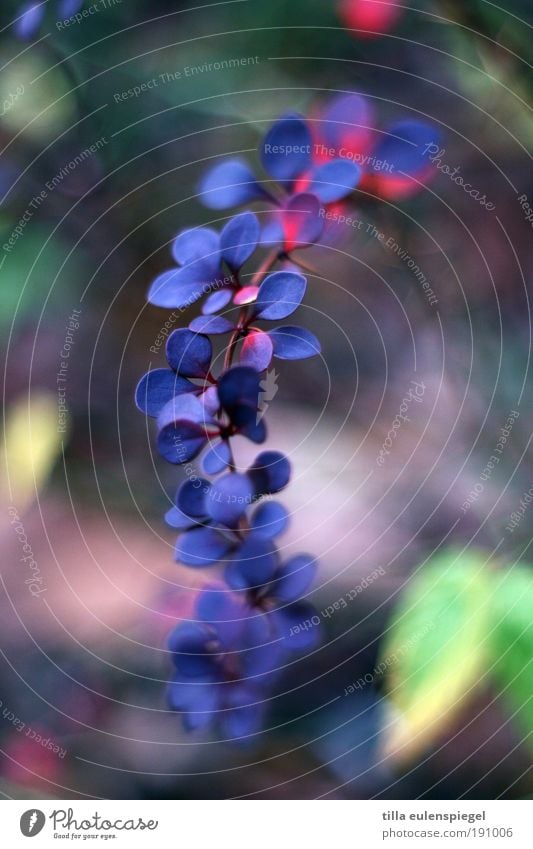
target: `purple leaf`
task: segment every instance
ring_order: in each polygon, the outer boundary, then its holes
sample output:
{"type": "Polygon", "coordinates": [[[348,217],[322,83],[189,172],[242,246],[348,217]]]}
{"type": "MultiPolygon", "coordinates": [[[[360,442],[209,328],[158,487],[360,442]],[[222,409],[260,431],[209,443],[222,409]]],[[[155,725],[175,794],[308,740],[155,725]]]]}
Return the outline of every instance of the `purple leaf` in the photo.
{"type": "Polygon", "coordinates": [[[30,2],[23,7],[22,13],[15,22],[14,27],[17,37],[25,41],[30,40],[36,36],[43,20],[46,7],[44,2],[30,2]]]}
{"type": "Polygon", "coordinates": [[[252,331],[245,337],[240,353],[239,360],[242,366],[250,366],[260,373],[268,367],[272,359],[273,351],[273,344],[269,336],[265,333],[261,331],[252,331]]]}
{"type": "MultiPolygon", "coordinates": [[[[393,171],[414,175],[428,167],[428,161],[426,157],[426,149],[432,145],[438,146],[440,142],[440,135],[436,128],[429,124],[418,120],[406,120],[394,123],[388,128],[388,133],[378,144],[374,152],[374,160],[382,160],[391,165],[393,171]]],[[[378,174],[383,173],[372,166],[371,170],[378,174]]]]}
{"type": "Polygon", "coordinates": [[[360,181],[362,174],[361,167],[347,160],[337,159],[318,167],[314,172],[310,191],[316,195],[323,203],[332,203],[345,197],[353,191],[360,181]]]}
{"type": "Polygon", "coordinates": [[[184,533],[178,539],[175,552],[176,560],[186,565],[200,568],[214,564],[223,558],[231,548],[231,543],[217,530],[210,528],[195,528],[184,533]]]}
{"type": "Polygon", "coordinates": [[[206,417],[211,420],[216,414],[220,406],[217,388],[216,386],[210,386],[202,392],[198,397],[198,399],[204,408],[206,417]]]}
{"type": "Polygon", "coordinates": [[[204,447],[206,440],[204,429],[198,424],[191,422],[174,422],[163,427],[158,434],[157,441],[158,451],[168,462],[179,465],[190,461],[196,457],[204,447]]]}
{"type": "Polygon", "coordinates": [[[199,260],[203,261],[214,270],[218,269],[220,261],[220,237],[216,231],[207,227],[198,227],[182,231],[175,239],[172,246],[172,253],[176,261],[182,266],[186,266],[195,263],[199,260]]]}
{"type": "Polygon", "coordinates": [[[291,468],[288,458],[280,452],[276,451],[264,451],[257,456],[253,464],[249,469],[247,473],[254,481],[256,494],[261,495],[272,494],[278,492],[286,486],[290,480],[291,468]]]}
{"type": "Polygon", "coordinates": [[[206,474],[215,475],[225,470],[229,463],[231,458],[231,448],[226,440],[214,443],[209,449],[203,458],[202,463],[202,467],[206,474]]]}
{"type": "Polygon", "coordinates": [[[233,291],[230,287],[226,287],[217,291],[213,291],[205,300],[202,306],[202,313],[205,315],[210,315],[215,313],[222,309],[231,301],[233,291]]]}
{"type": "Polygon", "coordinates": [[[188,677],[202,676],[213,671],[213,655],[208,651],[209,631],[205,626],[192,622],[181,623],[171,634],[168,643],[169,649],[174,655],[173,659],[179,673],[188,677]]]}
{"type": "Polygon", "coordinates": [[[312,140],[310,132],[304,120],[298,116],[288,116],[279,120],[268,130],[260,149],[262,164],[268,174],[278,180],[291,180],[299,176],[309,168],[311,163],[311,148],[312,140]]]}
{"type": "Polygon", "coordinates": [[[296,360],[309,358],[320,353],[321,349],[319,341],[311,332],[304,328],[296,326],[283,326],[271,331],[268,334],[273,344],[273,353],[275,357],[287,360],[296,360]]]}
{"type": "Polygon", "coordinates": [[[244,627],[243,614],[247,613],[242,603],[238,601],[224,584],[209,584],[202,589],[196,604],[196,614],[200,619],[214,627],[223,645],[229,648],[240,635],[244,627]]]}
{"type": "Polygon", "coordinates": [[[204,405],[200,399],[194,395],[190,394],[184,394],[171,399],[160,412],[157,423],[159,428],[176,421],[189,421],[203,425],[210,424],[214,424],[213,420],[207,413],[204,405]]]}
{"type": "Polygon", "coordinates": [[[158,449],[162,456],[170,462],[176,464],[184,464],[198,455],[204,446],[207,440],[205,428],[206,424],[216,424],[207,416],[203,405],[195,396],[188,394],[174,398],[166,404],[159,414],[157,422],[159,430],[157,441],[158,449]]]}
{"type": "Polygon", "coordinates": [[[260,226],[257,218],[252,212],[245,212],[229,220],[221,232],[220,243],[223,259],[233,271],[239,270],[256,249],[260,233],[260,226]]]}
{"type": "Polygon", "coordinates": [[[208,337],[191,331],[184,327],[173,332],[168,339],[166,347],[166,354],[169,365],[184,377],[205,378],[209,371],[212,355],[212,345],[208,337]]]}
{"type": "Polygon", "coordinates": [[[368,148],[372,138],[373,114],[371,106],[365,98],[357,94],[348,94],[334,98],[326,110],[320,126],[321,132],[329,147],[333,147],[337,157],[343,148],[354,153],[365,152],[368,148]]]}
{"type": "Polygon", "coordinates": [[[299,247],[304,247],[315,243],[321,235],[324,228],[325,218],[322,214],[323,207],[317,197],[310,193],[302,193],[292,197],[285,208],[280,212],[284,237],[284,243],[287,253],[299,247]]]}
{"type": "Polygon", "coordinates": [[[240,205],[264,196],[264,191],[257,182],[255,176],[247,164],[237,159],[231,159],[214,166],[200,182],[199,191],[203,203],[208,207],[214,209],[224,209],[240,205]]]}
{"type": "Polygon", "coordinates": [[[304,602],[297,602],[272,612],[272,616],[276,624],[279,639],[283,641],[282,646],[289,651],[306,651],[316,646],[320,640],[321,631],[319,623],[310,627],[307,623],[317,615],[315,610],[311,605],[304,602]]]}
{"type": "Polygon", "coordinates": [[[221,375],[218,386],[218,392],[221,405],[230,414],[241,407],[247,407],[257,411],[260,387],[260,377],[254,369],[246,366],[234,366],[221,375]]]}
{"type": "Polygon", "coordinates": [[[58,20],[70,17],[80,10],[84,4],[84,0],[61,0],[58,6],[58,20]]]}
{"type": "Polygon", "coordinates": [[[206,496],[209,490],[210,484],[207,480],[197,477],[190,478],[179,486],[176,496],[176,506],[182,513],[192,519],[200,519],[207,516],[206,496]]]}
{"type": "Polygon", "coordinates": [[[171,507],[165,514],[165,521],[170,527],[181,530],[185,530],[190,528],[196,524],[190,517],[185,515],[182,511],[175,507],[171,507]]]}
{"type": "Polygon", "coordinates": [[[294,557],[287,561],[278,573],[278,577],[273,584],[270,592],[274,597],[283,602],[290,602],[295,601],[303,596],[306,592],[315,578],[317,567],[317,563],[315,559],[309,555],[303,554],[294,557]]]}
{"type": "Polygon", "coordinates": [[[289,523],[289,516],[285,507],[277,501],[268,501],[261,504],[255,511],[251,519],[250,526],[252,530],[268,538],[273,538],[283,533],[286,529],[289,523]]]}
{"type": "Polygon", "coordinates": [[[248,742],[247,738],[254,736],[260,732],[265,710],[264,702],[253,691],[247,692],[244,687],[232,688],[228,695],[231,706],[226,710],[222,718],[222,733],[231,740],[235,740],[242,745],[248,742]]]}
{"type": "Polygon", "coordinates": [[[135,394],[135,401],[139,410],[152,417],[158,416],[162,409],[172,398],[181,394],[195,391],[197,387],[183,377],[176,375],[171,369],[153,369],[144,375],[138,383],[135,394]]]}
{"type": "Polygon", "coordinates": [[[209,278],[198,276],[185,267],[164,271],[154,280],[149,290],[147,298],[149,302],[156,306],[175,309],[190,306],[203,295],[209,282],[209,278]]]}
{"type": "Polygon", "coordinates": [[[225,571],[226,580],[232,589],[249,589],[269,583],[275,572],[277,561],[277,552],[271,541],[264,537],[254,534],[249,534],[240,548],[233,556],[225,571]]]}
{"type": "Polygon", "coordinates": [[[279,642],[276,642],[275,622],[271,619],[271,615],[267,613],[249,619],[247,625],[254,628],[247,627],[247,631],[253,631],[253,638],[243,655],[243,670],[247,679],[253,679],[252,683],[260,685],[272,683],[272,676],[282,665],[285,658],[279,642]],[[261,619],[263,624],[257,627],[261,619]]]}
{"type": "Polygon", "coordinates": [[[212,484],[206,496],[205,502],[206,510],[213,521],[227,526],[231,528],[236,527],[241,517],[252,503],[254,494],[252,482],[245,474],[229,473],[212,484]]]}
{"type": "Polygon", "coordinates": [[[265,442],[267,434],[264,419],[257,420],[257,414],[254,415],[256,416],[241,427],[240,433],[255,443],[258,444],[265,442]]]}
{"type": "Polygon", "coordinates": [[[284,318],[294,312],[301,302],[306,290],[306,278],[300,274],[292,272],[280,271],[268,275],[261,284],[255,304],[255,314],[257,318],[269,320],[276,320],[284,318]]]}
{"type": "Polygon", "coordinates": [[[189,328],[196,333],[202,333],[216,335],[228,333],[234,329],[233,323],[223,317],[207,315],[202,315],[197,317],[190,322],[189,328]]]}
{"type": "MultiPolygon", "coordinates": [[[[219,706],[219,692],[217,687],[213,685],[212,680],[201,680],[201,676],[192,681],[173,681],[169,687],[169,704],[171,709],[182,712],[185,729],[192,731],[204,729],[210,725],[219,706]]],[[[213,678],[216,670],[213,666],[209,679],[213,678]]]]}

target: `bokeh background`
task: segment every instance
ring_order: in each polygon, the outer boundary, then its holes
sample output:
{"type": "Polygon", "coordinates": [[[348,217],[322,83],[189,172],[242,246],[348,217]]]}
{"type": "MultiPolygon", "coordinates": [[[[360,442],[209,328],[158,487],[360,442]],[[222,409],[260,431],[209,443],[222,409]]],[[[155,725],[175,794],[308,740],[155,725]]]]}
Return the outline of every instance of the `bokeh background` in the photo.
{"type": "MultiPolygon", "coordinates": [[[[0,319],[4,406],[2,454],[2,583],[0,599],[0,794],[12,798],[521,798],[532,794],[531,737],[533,718],[531,523],[533,516],[533,465],[531,455],[531,294],[533,204],[531,39],[533,18],[530,0],[507,0],[503,8],[483,0],[416,0],[369,21],[356,4],[319,0],[235,0],[206,4],[161,0],[100,0],[80,23],[58,28],[59,4],[49,0],[38,33],[22,39],[15,23],[23,3],[1,3],[0,140],[0,319]],[[164,701],[170,664],[164,637],[189,612],[193,592],[205,579],[173,563],[174,536],[161,520],[181,475],[154,453],[151,429],[132,403],[135,384],[148,367],[164,366],[164,352],[154,344],[169,314],[144,302],[149,282],[168,265],[169,243],[182,227],[223,221],[226,214],[206,210],[197,197],[198,179],[219,155],[240,152],[257,166],[257,142],[274,119],[286,111],[313,112],[336,94],[352,90],[366,95],[380,124],[416,116],[440,127],[444,162],[495,205],[490,211],[436,166],[427,184],[407,200],[380,200],[356,191],[348,204],[363,225],[328,247],[311,248],[307,321],[323,342],[323,358],[279,366],[279,391],[269,409],[270,445],[291,454],[296,476],[283,498],[294,515],[287,547],[317,553],[322,565],[312,599],[320,613],[324,635],[321,648],[289,667],[273,700],[266,730],[252,747],[227,746],[212,735],[187,735],[164,701]],[[425,387],[382,465],[375,462],[412,381],[425,387]],[[407,263],[374,236],[372,226],[416,260],[438,300],[431,305],[407,263]],[[216,71],[208,64],[249,56],[258,61],[216,71]],[[159,83],[130,98],[122,94],[155,78],[159,83]],[[57,382],[66,342],[69,366],[57,382]],[[92,153],[71,169],[68,164],[90,147],[92,153]]],[[[186,315],[172,318],[173,327],[185,326],[186,315]]]]}

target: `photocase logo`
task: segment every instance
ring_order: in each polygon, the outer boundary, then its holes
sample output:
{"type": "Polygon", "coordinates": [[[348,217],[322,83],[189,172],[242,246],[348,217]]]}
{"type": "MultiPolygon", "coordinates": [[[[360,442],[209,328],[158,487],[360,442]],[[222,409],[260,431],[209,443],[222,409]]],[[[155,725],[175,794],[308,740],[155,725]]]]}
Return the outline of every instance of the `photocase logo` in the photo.
{"type": "Polygon", "coordinates": [[[259,423],[267,411],[269,406],[269,402],[273,400],[278,390],[277,380],[278,376],[276,373],[275,368],[267,371],[266,375],[261,381],[259,385],[260,389],[258,401],[258,411],[256,419],[256,424],[260,424],[259,423]]]}
{"type": "Polygon", "coordinates": [[[23,835],[27,837],[33,837],[40,833],[44,826],[46,821],[45,815],[41,810],[35,809],[30,809],[22,814],[20,821],[20,828],[23,835]]]}

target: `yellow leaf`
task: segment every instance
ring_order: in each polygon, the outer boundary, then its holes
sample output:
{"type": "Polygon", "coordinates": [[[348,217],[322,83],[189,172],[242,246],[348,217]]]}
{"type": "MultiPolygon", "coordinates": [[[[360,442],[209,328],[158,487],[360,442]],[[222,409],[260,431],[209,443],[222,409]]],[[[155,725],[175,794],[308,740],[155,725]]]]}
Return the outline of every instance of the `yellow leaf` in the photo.
{"type": "Polygon", "coordinates": [[[45,391],[34,391],[28,396],[18,399],[8,410],[4,438],[0,453],[4,473],[2,483],[2,502],[12,504],[21,513],[30,505],[45,483],[62,449],[62,445],[67,435],[58,429],[58,413],[57,400],[53,394],[45,391]]]}

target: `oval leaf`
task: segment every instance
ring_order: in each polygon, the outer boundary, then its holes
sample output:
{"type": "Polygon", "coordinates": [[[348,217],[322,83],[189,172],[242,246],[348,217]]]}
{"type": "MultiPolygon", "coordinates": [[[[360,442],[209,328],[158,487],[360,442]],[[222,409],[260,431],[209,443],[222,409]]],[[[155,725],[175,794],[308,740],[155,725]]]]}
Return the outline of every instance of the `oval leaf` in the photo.
{"type": "Polygon", "coordinates": [[[288,360],[294,360],[305,359],[319,354],[321,351],[320,343],[313,333],[304,328],[296,326],[282,326],[268,333],[273,344],[273,354],[278,358],[288,360]]]}
{"type": "Polygon", "coordinates": [[[276,320],[284,318],[293,313],[301,303],[306,289],[306,278],[302,275],[294,272],[278,271],[267,276],[260,287],[255,306],[255,315],[259,318],[270,320],[276,320]]]}
{"type": "Polygon", "coordinates": [[[241,365],[249,366],[260,372],[268,368],[272,358],[273,350],[273,344],[268,334],[258,331],[252,331],[245,338],[241,349],[239,358],[241,365]]]}

